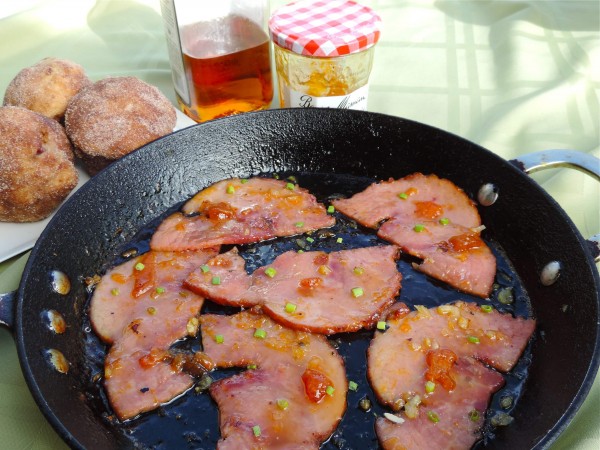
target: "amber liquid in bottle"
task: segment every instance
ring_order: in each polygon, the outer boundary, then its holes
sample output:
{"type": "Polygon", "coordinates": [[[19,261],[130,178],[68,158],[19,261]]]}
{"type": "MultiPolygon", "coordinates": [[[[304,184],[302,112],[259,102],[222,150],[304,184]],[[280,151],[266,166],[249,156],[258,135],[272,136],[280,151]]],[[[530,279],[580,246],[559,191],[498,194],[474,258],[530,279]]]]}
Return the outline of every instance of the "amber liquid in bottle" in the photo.
{"type": "Polygon", "coordinates": [[[265,32],[251,20],[236,15],[232,15],[217,21],[195,23],[181,28],[184,65],[190,91],[191,104],[187,104],[183,99],[177,96],[180,107],[189,116],[199,122],[234,114],[269,108],[273,97],[273,85],[270,58],[270,41],[265,32]]]}

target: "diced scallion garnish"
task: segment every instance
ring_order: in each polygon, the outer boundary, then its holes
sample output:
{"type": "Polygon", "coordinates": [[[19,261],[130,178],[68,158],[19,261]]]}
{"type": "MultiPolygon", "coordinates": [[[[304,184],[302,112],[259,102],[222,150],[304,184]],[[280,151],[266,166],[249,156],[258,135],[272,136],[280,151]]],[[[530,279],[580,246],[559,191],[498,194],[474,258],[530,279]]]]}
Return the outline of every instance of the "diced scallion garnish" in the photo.
{"type": "Polygon", "coordinates": [[[221,280],[219,276],[213,276],[211,280],[212,285],[219,285],[221,284],[221,280]]]}
{"type": "Polygon", "coordinates": [[[240,183],[244,184],[248,183],[249,180],[247,179],[242,179],[241,178],[240,183]]]}
{"type": "Polygon", "coordinates": [[[226,189],[226,193],[229,194],[233,194],[235,191],[235,187],[232,185],[228,185],[226,189]]]}
{"type": "Polygon", "coordinates": [[[399,199],[405,200],[409,197],[408,196],[405,192],[402,192],[397,195],[399,199]]]}
{"type": "Polygon", "coordinates": [[[313,243],[314,241],[314,239],[313,238],[309,236],[309,237],[306,238],[306,241],[310,243],[313,243]]]}
{"type": "Polygon", "coordinates": [[[469,411],[469,419],[474,422],[476,422],[478,421],[480,416],[479,411],[476,410],[476,409],[469,411]]]}
{"type": "Polygon", "coordinates": [[[219,344],[223,343],[224,341],[224,336],[219,334],[215,336],[215,342],[219,344]]]}
{"type": "Polygon", "coordinates": [[[114,297],[115,296],[119,295],[119,289],[115,288],[114,287],[111,291],[111,293],[114,297]]]}
{"type": "Polygon", "coordinates": [[[481,305],[481,310],[486,313],[488,313],[492,312],[493,308],[493,306],[489,305],[481,305]]]}
{"type": "Polygon", "coordinates": [[[210,271],[210,267],[209,266],[205,264],[200,267],[203,273],[208,273],[210,271]]]}
{"type": "Polygon", "coordinates": [[[480,339],[478,337],[474,336],[467,336],[468,343],[469,342],[474,344],[478,344],[480,343],[480,339]]]}
{"type": "Polygon", "coordinates": [[[297,305],[296,305],[292,303],[286,303],[285,308],[285,312],[289,313],[290,314],[294,313],[296,311],[297,305]]]}
{"type": "Polygon", "coordinates": [[[295,188],[295,184],[294,184],[290,182],[289,181],[286,185],[286,189],[290,190],[294,190],[295,188]]]}
{"type": "Polygon", "coordinates": [[[355,267],[353,270],[354,274],[358,275],[362,275],[364,273],[364,269],[361,267],[355,267]]]}
{"type": "Polygon", "coordinates": [[[360,287],[354,287],[356,288],[352,288],[351,292],[352,292],[353,297],[357,298],[362,296],[363,294],[364,296],[364,290],[360,287]]]}
{"type": "Polygon", "coordinates": [[[443,225],[448,225],[450,222],[448,218],[441,218],[439,221],[440,224],[443,225]]]}
{"type": "Polygon", "coordinates": [[[140,262],[135,265],[135,270],[140,271],[142,271],[145,267],[146,266],[142,263],[140,262]]]}
{"type": "Polygon", "coordinates": [[[335,389],[331,386],[327,386],[326,389],[326,394],[329,396],[333,396],[335,389]]]}
{"type": "Polygon", "coordinates": [[[261,429],[259,425],[256,425],[252,427],[252,430],[255,437],[260,437],[261,435],[261,429]]]}
{"type": "Polygon", "coordinates": [[[295,225],[298,228],[302,228],[304,226],[304,222],[296,222],[295,225]]]}
{"type": "Polygon", "coordinates": [[[416,232],[421,232],[425,230],[425,226],[422,224],[416,224],[413,229],[416,232]]]}
{"type": "Polygon", "coordinates": [[[433,411],[428,411],[427,415],[429,420],[434,423],[436,423],[440,421],[438,414],[433,411]]]}
{"type": "Polygon", "coordinates": [[[436,385],[435,383],[431,381],[427,381],[425,384],[425,390],[427,393],[431,393],[435,391],[436,385]]]}
{"type": "Polygon", "coordinates": [[[261,328],[257,328],[254,333],[254,337],[261,339],[265,339],[267,335],[266,331],[263,329],[261,328]]]}
{"type": "Polygon", "coordinates": [[[253,370],[257,369],[257,365],[255,364],[250,364],[246,367],[248,368],[246,369],[253,370]]]}
{"type": "Polygon", "coordinates": [[[385,331],[387,327],[387,325],[385,321],[378,321],[377,324],[377,329],[383,331],[385,331]]]}
{"type": "Polygon", "coordinates": [[[157,314],[156,313],[156,308],[154,307],[148,307],[147,310],[148,314],[153,315],[157,314]]]}
{"type": "Polygon", "coordinates": [[[165,292],[167,290],[163,287],[159,286],[158,288],[157,286],[155,290],[157,294],[161,294],[165,292]]]}
{"type": "Polygon", "coordinates": [[[343,242],[343,238],[339,237],[336,239],[336,241],[339,245],[340,244],[343,242]]]}
{"type": "Polygon", "coordinates": [[[327,213],[331,214],[335,212],[335,207],[333,205],[329,205],[327,209],[327,213]]]}
{"type": "Polygon", "coordinates": [[[349,381],[348,388],[349,390],[353,391],[357,391],[358,387],[358,385],[357,383],[353,381],[349,381]]]}
{"type": "Polygon", "coordinates": [[[278,399],[277,402],[278,409],[285,410],[289,407],[289,404],[288,400],[284,399],[278,399]]]}
{"type": "Polygon", "coordinates": [[[277,271],[272,267],[270,267],[265,270],[265,274],[269,277],[272,278],[276,275],[277,271]]]}

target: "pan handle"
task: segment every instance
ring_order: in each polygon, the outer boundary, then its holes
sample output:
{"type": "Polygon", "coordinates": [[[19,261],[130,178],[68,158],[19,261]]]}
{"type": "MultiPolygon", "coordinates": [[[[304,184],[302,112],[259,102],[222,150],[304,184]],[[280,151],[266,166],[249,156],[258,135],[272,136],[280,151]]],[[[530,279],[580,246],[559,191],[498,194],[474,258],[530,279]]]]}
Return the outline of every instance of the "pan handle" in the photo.
{"type": "Polygon", "coordinates": [[[6,327],[12,331],[14,322],[14,303],[16,296],[16,290],[5,294],[0,294],[0,326],[6,327]]]}
{"type": "MultiPolygon", "coordinates": [[[[516,159],[511,160],[510,162],[528,174],[549,168],[562,167],[574,168],[583,172],[593,177],[600,182],[600,160],[594,156],[587,153],[571,150],[559,150],[546,150],[523,155],[516,159]]],[[[591,252],[596,262],[600,262],[600,233],[589,238],[587,242],[591,252]]]]}

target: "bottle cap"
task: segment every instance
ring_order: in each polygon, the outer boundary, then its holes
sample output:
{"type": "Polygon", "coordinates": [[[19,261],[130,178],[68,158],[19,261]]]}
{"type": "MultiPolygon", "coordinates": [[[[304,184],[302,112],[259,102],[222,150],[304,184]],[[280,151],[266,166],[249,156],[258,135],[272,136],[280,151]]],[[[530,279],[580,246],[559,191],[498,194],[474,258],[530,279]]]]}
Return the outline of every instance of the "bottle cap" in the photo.
{"type": "Polygon", "coordinates": [[[367,49],[376,44],[380,36],[381,28],[381,19],[375,12],[368,7],[349,0],[302,0],[282,7],[275,11],[269,20],[269,29],[273,42],[279,46],[301,55],[320,57],[336,57],[359,52],[367,49]]]}

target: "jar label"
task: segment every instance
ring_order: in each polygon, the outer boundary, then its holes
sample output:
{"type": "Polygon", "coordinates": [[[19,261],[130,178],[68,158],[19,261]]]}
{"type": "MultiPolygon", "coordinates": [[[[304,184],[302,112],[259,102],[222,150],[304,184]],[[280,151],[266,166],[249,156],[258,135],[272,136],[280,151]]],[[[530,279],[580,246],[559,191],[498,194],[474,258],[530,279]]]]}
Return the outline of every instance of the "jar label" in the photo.
{"type": "Polygon", "coordinates": [[[311,95],[288,88],[284,90],[284,103],[285,107],[318,108],[325,108],[348,109],[361,110],[365,111],[367,109],[368,87],[368,83],[362,87],[346,95],[338,96],[319,97],[311,95]]]}

